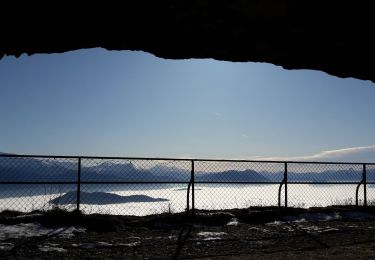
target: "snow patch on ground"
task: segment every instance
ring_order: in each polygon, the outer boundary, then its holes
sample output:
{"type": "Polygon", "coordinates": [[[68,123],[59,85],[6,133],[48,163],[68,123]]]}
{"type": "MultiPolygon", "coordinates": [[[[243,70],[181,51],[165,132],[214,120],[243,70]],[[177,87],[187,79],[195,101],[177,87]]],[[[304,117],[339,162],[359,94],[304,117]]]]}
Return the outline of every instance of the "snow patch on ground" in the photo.
{"type": "Polygon", "coordinates": [[[339,229],[335,228],[326,227],[326,228],[320,231],[321,232],[328,232],[335,231],[339,231],[339,229]]]}
{"type": "Polygon", "coordinates": [[[38,249],[43,252],[58,252],[62,253],[67,252],[67,250],[63,248],[59,247],[58,248],[59,244],[50,243],[46,243],[42,245],[40,245],[39,244],[38,249]]]}
{"type": "Polygon", "coordinates": [[[218,240],[222,239],[221,236],[223,236],[227,234],[228,233],[222,232],[200,232],[196,234],[199,236],[204,238],[201,240],[207,241],[218,240]]]}
{"type": "Polygon", "coordinates": [[[85,249],[90,249],[95,248],[95,245],[97,244],[93,243],[81,243],[77,244],[72,244],[72,247],[77,247],[85,249]]]}
{"type": "Polygon", "coordinates": [[[136,242],[128,243],[121,243],[115,244],[104,242],[90,243],[86,243],[72,244],[72,247],[76,247],[84,249],[102,248],[117,247],[123,247],[121,246],[130,247],[139,246],[141,242],[137,241],[136,242]]]}
{"type": "Polygon", "coordinates": [[[40,217],[43,215],[40,213],[35,213],[33,214],[29,214],[21,215],[13,217],[11,218],[14,219],[23,219],[36,217],[40,217]]]}
{"type": "Polygon", "coordinates": [[[335,212],[331,212],[333,213],[309,213],[301,214],[297,216],[288,216],[284,218],[287,221],[296,222],[294,223],[313,221],[323,221],[338,220],[342,218],[342,217],[339,213],[335,212]]]}
{"type": "Polygon", "coordinates": [[[112,247],[113,245],[113,244],[105,242],[97,242],[97,245],[100,247],[112,247]]]}
{"type": "Polygon", "coordinates": [[[308,232],[315,232],[319,233],[326,232],[338,231],[340,230],[336,228],[332,228],[328,226],[326,227],[320,227],[316,226],[312,225],[314,226],[300,227],[299,228],[308,232]]]}
{"type": "Polygon", "coordinates": [[[267,225],[272,226],[277,225],[281,225],[286,223],[282,221],[274,221],[272,222],[264,224],[267,225]]]}
{"type": "Polygon", "coordinates": [[[288,221],[296,223],[306,222],[313,221],[311,222],[318,221],[328,221],[332,220],[349,219],[359,220],[366,219],[375,219],[375,214],[368,213],[364,212],[354,211],[347,211],[349,212],[344,212],[338,213],[340,212],[324,213],[309,213],[301,214],[297,216],[288,216],[284,218],[287,222],[288,221]]]}
{"type": "Polygon", "coordinates": [[[55,235],[62,238],[70,238],[74,236],[74,234],[79,233],[83,233],[87,230],[85,228],[69,227],[62,227],[60,228],[59,228],[50,232],[49,234],[50,236],[55,235]]]}
{"type": "Polygon", "coordinates": [[[249,231],[253,231],[258,232],[258,231],[262,232],[266,232],[266,233],[270,231],[264,228],[254,227],[249,227],[248,229],[249,231]]]}
{"type": "Polygon", "coordinates": [[[8,251],[13,249],[14,248],[14,244],[12,243],[0,243],[0,251],[8,251]]]}
{"type": "Polygon", "coordinates": [[[234,218],[235,216],[235,215],[229,212],[204,212],[197,214],[200,216],[220,217],[226,217],[230,218],[228,217],[234,218]]]}
{"type": "Polygon", "coordinates": [[[238,226],[239,224],[239,222],[237,218],[233,218],[225,225],[232,226],[238,226]]]}
{"type": "Polygon", "coordinates": [[[140,243],[138,240],[137,242],[127,243],[121,243],[117,245],[122,246],[130,247],[139,246],[140,244],[140,243]]]}
{"type": "Polygon", "coordinates": [[[208,241],[221,240],[223,238],[219,237],[205,237],[207,238],[204,238],[201,240],[208,241]]]}
{"type": "Polygon", "coordinates": [[[135,239],[139,240],[142,238],[135,236],[131,236],[127,238],[130,239],[135,239]]]}
{"type": "Polygon", "coordinates": [[[210,236],[222,236],[228,234],[225,232],[200,232],[196,234],[199,236],[207,237],[210,236]]]}
{"type": "Polygon", "coordinates": [[[48,229],[44,229],[39,223],[26,223],[28,224],[20,223],[22,224],[10,225],[6,225],[0,224],[0,240],[3,240],[11,238],[28,237],[45,235],[52,231],[48,229]]]}
{"type": "Polygon", "coordinates": [[[83,228],[69,227],[63,227],[55,229],[47,228],[41,225],[40,223],[35,222],[33,223],[22,223],[14,225],[8,225],[0,224],[0,241],[13,238],[28,237],[51,236],[55,236],[67,238],[73,237],[75,233],[81,233],[87,230],[83,228]]]}

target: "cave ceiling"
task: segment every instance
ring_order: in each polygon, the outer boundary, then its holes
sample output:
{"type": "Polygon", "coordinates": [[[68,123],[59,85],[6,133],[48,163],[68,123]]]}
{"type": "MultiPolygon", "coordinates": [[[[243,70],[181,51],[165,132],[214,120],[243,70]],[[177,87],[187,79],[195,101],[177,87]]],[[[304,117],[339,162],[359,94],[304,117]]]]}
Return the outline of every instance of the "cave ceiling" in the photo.
{"type": "Polygon", "coordinates": [[[325,1],[249,0],[213,1],[201,0],[179,1],[155,1],[134,0],[130,1],[101,2],[93,1],[82,4],[63,2],[56,4],[38,2],[15,6],[2,8],[1,27],[0,58],[6,55],[19,56],[23,54],[31,55],[41,53],[61,53],[72,50],[101,47],[110,50],[131,50],[144,51],[166,59],[213,58],[212,59],[239,62],[262,62],[271,63],[287,69],[309,69],[322,71],[342,78],[351,77],[375,82],[374,50],[375,42],[373,34],[375,21],[374,9],[370,1],[325,1]]]}

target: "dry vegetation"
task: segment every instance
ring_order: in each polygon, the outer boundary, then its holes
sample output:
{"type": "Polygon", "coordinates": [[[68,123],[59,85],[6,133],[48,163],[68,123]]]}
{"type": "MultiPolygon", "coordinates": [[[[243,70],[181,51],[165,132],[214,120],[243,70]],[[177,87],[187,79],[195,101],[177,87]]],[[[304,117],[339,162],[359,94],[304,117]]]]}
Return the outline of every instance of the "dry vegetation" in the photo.
{"type": "Polygon", "coordinates": [[[83,233],[78,233],[71,237],[61,237],[55,234],[31,238],[10,238],[0,242],[14,244],[13,250],[2,250],[0,257],[8,259],[49,259],[53,258],[80,259],[198,259],[211,259],[288,258],[368,258],[373,256],[375,252],[375,211],[374,207],[361,208],[347,207],[336,207],[301,209],[255,208],[220,211],[197,211],[194,218],[188,213],[154,215],[145,217],[98,215],[84,215],[77,212],[68,212],[57,209],[40,214],[26,215],[16,212],[1,212],[0,223],[5,224],[30,223],[37,222],[47,227],[54,228],[65,226],[81,226],[88,230],[83,233]],[[64,249],[64,252],[51,251],[46,253],[40,249],[44,247],[54,246],[64,249]]]}

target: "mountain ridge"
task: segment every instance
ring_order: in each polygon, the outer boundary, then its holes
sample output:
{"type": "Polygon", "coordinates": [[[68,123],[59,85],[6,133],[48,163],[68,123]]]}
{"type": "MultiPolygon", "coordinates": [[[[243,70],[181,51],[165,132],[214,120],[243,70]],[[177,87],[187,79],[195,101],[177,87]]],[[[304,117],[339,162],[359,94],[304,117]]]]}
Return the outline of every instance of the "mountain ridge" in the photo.
{"type": "MultiPolygon", "coordinates": [[[[83,165],[81,168],[81,181],[125,181],[134,182],[139,181],[160,182],[165,181],[174,182],[189,182],[191,177],[191,170],[182,169],[178,167],[159,164],[147,169],[136,167],[132,162],[118,163],[109,161],[93,165],[83,165]]],[[[78,177],[76,162],[66,161],[54,161],[51,159],[45,160],[42,158],[4,157],[0,157],[0,181],[63,181],[76,182],[78,177]]],[[[203,181],[206,182],[213,181],[218,182],[222,181],[235,182],[281,182],[283,178],[283,172],[277,172],[257,171],[250,169],[243,170],[230,170],[209,172],[195,171],[195,182],[203,181]]],[[[288,181],[325,182],[341,181],[358,182],[362,180],[362,169],[356,169],[351,168],[335,170],[298,172],[288,171],[288,181]]],[[[367,176],[368,181],[375,181],[375,168],[368,169],[367,176]]]]}

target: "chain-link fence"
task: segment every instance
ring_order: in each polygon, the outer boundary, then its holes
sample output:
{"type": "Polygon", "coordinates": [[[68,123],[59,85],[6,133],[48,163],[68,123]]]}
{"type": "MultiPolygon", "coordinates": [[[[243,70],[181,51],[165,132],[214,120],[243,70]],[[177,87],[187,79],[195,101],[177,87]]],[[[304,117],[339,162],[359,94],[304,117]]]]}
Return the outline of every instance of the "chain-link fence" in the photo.
{"type": "Polygon", "coordinates": [[[86,213],[95,213],[129,215],[145,215],[172,212],[193,211],[197,209],[220,209],[243,208],[254,206],[306,207],[336,205],[373,205],[375,200],[375,164],[350,163],[290,162],[183,159],[120,158],[98,157],[32,156],[10,155],[0,154],[0,211],[9,210],[28,212],[35,210],[46,210],[56,207],[72,210],[79,209],[86,213]]]}

